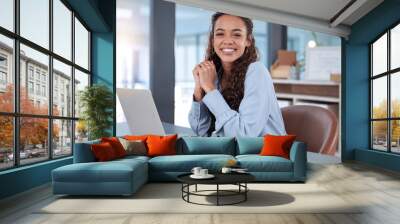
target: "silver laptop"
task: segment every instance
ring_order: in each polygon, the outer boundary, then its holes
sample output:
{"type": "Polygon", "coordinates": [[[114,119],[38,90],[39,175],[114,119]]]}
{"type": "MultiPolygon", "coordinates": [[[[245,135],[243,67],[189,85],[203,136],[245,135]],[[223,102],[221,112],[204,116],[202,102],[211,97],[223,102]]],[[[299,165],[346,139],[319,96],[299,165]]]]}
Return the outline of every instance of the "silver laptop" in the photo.
{"type": "Polygon", "coordinates": [[[165,132],[150,90],[142,89],[131,89],[117,88],[117,95],[128,125],[131,134],[135,135],[150,134],[161,135],[165,135],[165,132]]]}

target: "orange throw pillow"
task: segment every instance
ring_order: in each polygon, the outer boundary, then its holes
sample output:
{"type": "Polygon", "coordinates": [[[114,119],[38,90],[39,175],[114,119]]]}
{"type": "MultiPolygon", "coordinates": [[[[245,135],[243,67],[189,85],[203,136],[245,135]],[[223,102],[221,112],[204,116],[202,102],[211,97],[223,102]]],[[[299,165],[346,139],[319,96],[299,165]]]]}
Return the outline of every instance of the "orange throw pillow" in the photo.
{"type": "Polygon", "coordinates": [[[278,156],[283,157],[287,159],[290,159],[290,149],[296,137],[296,135],[275,136],[268,134],[264,136],[264,144],[262,149],[260,153],[260,155],[265,156],[278,156]]]}
{"type": "Polygon", "coordinates": [[[125,157],[126,155],[126,151],[123,146],[120,142],[118,138],[116,137],[103,137],[101,140],[102,144],[104,142],[108,142],[112,147],[113,148],[115,153],[117,157],[118,158],[125,157]]]}
{"type": "Polygon", "coordinates": [[[145,143],[148,137],[148,135],[137,135],[139,136],[131,135],[125,135],[123,138],[130,141],[135,141],[139,140],[145,143]]]}
{"type": "Polygon", "coordinates": [[[177,134],[173,135],[167,136],[159,136],[151,135],[147,137],[148,155],[152,157],[164,155],[175,155],[176,153],[176,148],[177,134]]]}
{"type": "Polygon", "coordinates": [[[97,161],[103,162],[104,161],[109,161],[117,158],[117,157],[113,148],[111,144],[107,142],[102,142],[104,143],[94,144],[91,145],[91,149],[97,161]]]}

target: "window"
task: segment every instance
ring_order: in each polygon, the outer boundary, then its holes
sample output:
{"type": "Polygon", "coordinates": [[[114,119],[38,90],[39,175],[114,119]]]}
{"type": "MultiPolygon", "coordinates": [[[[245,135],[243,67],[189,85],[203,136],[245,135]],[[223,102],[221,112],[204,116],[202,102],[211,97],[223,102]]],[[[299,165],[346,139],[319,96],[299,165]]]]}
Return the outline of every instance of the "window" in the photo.
{"type": "Polygon", "coordinates": [[[36,84],[36,95],[40,95],[40,84],[36,84]]]}
{"type": "Polygon", "coordinates": [[[71,60],[72,36],[72,25],[71,21],[72,17],[72,12],[59,0],[53,0],[53,23],[54,23],[53,27],[54,47],[53,51],[66,59],[71,60]]]}
{"type": "Polygon", "coordinates": [[[36,1],[28,0],[20,0],[20,31],[22,36],[39,45],[47,49],[49,48],[49,13],[44,13],[49,11],[49,0],[34,0],[36,1]]]}
{"type": "Polygon", "coordinates": [[[80,103],[80,95],[83,90],[89,85],[89,75],[85,73],[78,70],[75,70],[75,117],[79,117],[81,113],[81,108],[79,107],[80,103]]]}
{"type": "Polygon", "coordinates": [[[57,120],[53,120],[53,142],[54,148],[53,153],[53,157],[59,157],[67,155],[70,155],[72,152],[72,124],[71,120],[65,120],[55,119],[57,120]]]}
{"type": "MultiPolygon", "coordinates": [[[[5,36],[0,33],[0,77],[1,75],[0,82],[0,112],[7,112],[12,113],[14,110],[14,77],[13,79],[14,73],[11,64],[13,56],[14,46],[13,40],[5,36]]],[[[3,9],[0,7],[0,21],[2,17],[1,13],[3,13],[3,9]]],[[[0,1],[0,5],[1,7],[4,1],[0,1]]],[[[0,160],[0,167],[1,165],[1,158],[0,160]]],[[[1,149],[1,142],[0,147],[1,149]]],[[[0,137],[1,140],[1,134],[0,137]]]]}
{"type": "Polygon", "coordinates": [[[75,95],[80,91],[70,87],[75,83],[87,86],[90,82],[90,32],[68,5],[67,1],[57,0],[0,0],[0,26],[8,30],[0,29],[0,83],[6,83],[7,88],[0,89],[0,170],[8,169],[70,155],[72,154],[76,134],[76,130],[84,130],[79,133],[82,139],[86,139],[86,130],[76,126],[80,114],[74,114],[75,95]],[[19,79],[19,88],[14,88],[14,76],[19,79]],[[19,3],[15,9],[20,11],[14,14],[14,2],[19,3]],[[19,61],[15,62],[14,52],[18,55],[19,61]],[[13,133],[14,126],[18,128],[19,132],[13,133]],[[18,74],[14,73],[16,65],[20,65],[16,70],[18,74]],[[14,21],[19,21],[14,29],[14,21]],[[14,111],[14,107],[18,107],[20,111],[14,111]],[[76,60],[71,55],[77,55],[76,60]],[[19,90],[18,95],[13,91],[19,90]],[[76,79],[74,73],[78,74],[76,79]],[[15,52],[15,48],[20,50],[15,52]],[[15,99],[14,95],[19,97],[15,99]]]}
{"type": "Polygon", "coordinates": [[[0,67],[6,68],[7,66],[7,59],[6,55],[0,55],[0,67]]]}
{"type": "Polygon", "coordinates": [[[400,92],[398,88],[400,85],[400,28],[400,24],[387,31],[370,44],[371,64],[371,72],[370,76],[371,88],[370,92],[371,98],[371,114],[370,118],[371,126],[371,149],[395,153],[400,153],[400,92]]]}
{"type": "Polygon", "coordinates": [[[0,53],[0,91],[2,92],[6,92],[6,88],[8,83],[7,74],[8,67],[7,66],[7,56],[4,54],[0,53]]]}
{"type": "Polygon", "coordinates": [[[2,85],[6,85],[7,81],[7,74],[5,72],[1,71],[0,72],[0,84],[2,85]]]}
{"type": "Polygon", "coordinates": [[[13,152],[14,144],[14,135],[13,128],[14,130],[13,117],[11,116],[5,116],[0,114],[0,125],[1,123],[0,134],[1,138],[0,139],[0,170],[9,168],[13,167],[14,163],[14,150],[13,152]]]}
{"type": "Polygon", "coordinates": [[[64,102],[63,96],[68,95],[66,96],[70,96],[73,94],[72,93],[71,89],[65,89],[64,87],[65,83],[70,83],[71,86],[72,84],[72,70],[71,66],[65,64],[55,59],[53,61],[54,70],[53,68],[53,77],[54,79],[53,84],[53,88],[54,92],[53,99],[53,112],[54,115],[59,115],[63,117],[72,117],[72,109],[70,105],[72,105],[72,98],[67,99],[71,101],[67,104],[69,105],[65,111],[65,112],[60,111],[59,108],[54,107],[60,102],[58,101],[59,95],[59,90],[61,97],[61,101],[64,102]]]}
{"type": "Polygon", "coordinates": [[[75,63],[86,69],[89,69],[89,33],[87,30],[77,18],[75,18],[75,63]]]}
{"type": "Polygon", "coordinates": [[[33,68],[32,66],[29,66],[29,72],[28,70],[29,75],[29,79],[33,80],[34,79],[34,75],[33,68]]]}
{"type": "Polygon", "coordinates": [[[43,86],[42,84],[42,96],[46,97],[46,86],[43,86]]]}
{"type": "Polygon", "coordinates": [[[34,86],[33,82],[29,81],[28,84],[28,90],[29,94],[33,94],[34,92],[34,86]]]}
{"type": "Polygon", "coordinates": [[[14,18],[14,0],[1,0],[0,3],[0,26],[11,31],[15,30],[14,29],[13,16],[14,18]]]}
{"type": "MultiPolygon", "coordinates": [[[[80,100],[80,94],[89,84],[89,75],[80,71],[76,70],[75,73],[75,84],[74,82],[75,88],[75,117],[79,117],[81,113],[80,100]]],[[[77,121],[76,127],[75,138],[76,142],[83,141],[87,140],[87,132],[86,123],[81,121],[77,121]]]]}
{"type": "Polygon", "coordinates": [[[36,79],[36,80],[40,81],[40,70],[38,69],[36,69],[36,77],[35,75],[36,79]]]}
{"type": "MultiPolygon", "coordinates": [[[[48,119],[27,117],[21,117],[20,120],[20,140],[20,145],[19,149],[20,163],[22,165],[45,160],[49,159],[48,136],[48,119]]],[[[35,104],[41,104],[38,100],[35,104]]]]}
{"type": "MultiPolygon", "coordinates": [[[[149,54],[150,26],[150,0],[142,0],[138,1],[126,0],[116,0],[117,7],[116,16],[117,16],[116,31],[117,32],[116,39],[116,88],[124,88],[147,89],[149,88],[149,79],[150,67],[149,62],[150,58],[149,54]]],[[[120,108],[117,103],[116,114],[116,126],[117,135],[125,130],[125,126],[122,126],[126,120],[121,107],[120,108]]]]}

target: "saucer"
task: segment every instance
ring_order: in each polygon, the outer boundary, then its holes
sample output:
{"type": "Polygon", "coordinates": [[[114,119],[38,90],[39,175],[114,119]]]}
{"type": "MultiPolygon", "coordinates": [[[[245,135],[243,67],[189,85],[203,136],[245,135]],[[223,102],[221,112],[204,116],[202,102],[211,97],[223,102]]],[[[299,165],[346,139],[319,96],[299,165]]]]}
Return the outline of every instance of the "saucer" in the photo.
{"type": "Polygon", "coordinates": [[[190,174],[190,178],[197,179],[210,179],[215,177],[215,176],[211,174],[203,175],[196,175],[192,174],[191,176],[190,174]]]}

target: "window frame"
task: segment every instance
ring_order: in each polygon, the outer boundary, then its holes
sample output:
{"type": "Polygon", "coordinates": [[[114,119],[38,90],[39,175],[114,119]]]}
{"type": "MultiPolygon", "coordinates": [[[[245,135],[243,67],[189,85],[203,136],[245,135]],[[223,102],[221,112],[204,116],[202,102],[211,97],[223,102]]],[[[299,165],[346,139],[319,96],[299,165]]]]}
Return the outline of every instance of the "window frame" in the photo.
{"type": "Polygon", "coordinates": [[[370,42],[368,43],[369,63],[369,72],[368,70],[369,78],[369,140],[369,149],[375,151],[384,152],[394,154],[400,154],[400,152],[393,152],[392,150],[391,121],[400,121],[400,117],[392,117],[391,104],[392,104],[391,97],[391,83],[392,75],[394,75],[400,71],[400,67],[391,69],[391,30],[396,27],[400,25],[400,21],[397,21],[380,34],[370,42]],[[373,118],[373,81],[377,79],[382,77],[386,77],[387,93],[387,102],[386,109],[387,111],[386,118],[373,118]],[[386,34],[387,36],[387,65],[385,72],[374,75],[373,72],[373,44],[386,34]],[[385,151],[374,148],[373,123],[375,121],[386,121],[387,134],[386,143],[387,146],[385,151]]]}
{"type": "MultiPolygon", "coordinates": [[[[45,162],[52,160],[56,160],[73,156],[75,139],[75,124],[80,118],[75,116],[75,108],[72,107],[70,116],[59,116],[53,115],[53,58],[71,67],[71,88],[72,95],[71,104],[74,105],[75,101],[75,89],[73,84],[75,81],[75,69],[87,74],[89,78],[88,86],[92,86],[91,57],[91,41],[92,31],[83,20],[72,8],[65,0],[59,0],[67,9],[71,11],[71,16],[70,20],[72,29],[71,32],[71,59],[67,59],[53,51],[53,33],[54,31],[53,26],[54,22],[53,13],[53,0],[48,0],[49,4],[49,48],[47,49],[20,35],[20,0],[14,0],[13,3],[14,16],[13,21],[14,30],[12,31],[0,26],[0,34],[13,40],[13,62],[11,70],[14,80],[14,91],[13,96],[14,108],[13,112],[0,112],[0,116],[10,116],[13,120],[13,166],[0,168],[0,172],[17,168],[45,162]],[[48,111],[46,115],[21,113],[20,110],[20,58],[20,45],[22,44],[48,56],[49,61],[48,66],[48,77],[46,89],[49,93],[45,93],[48,98],[48,111]],[[46,118],[48,123],[47,148],[48,153],[47,158],[36,162],[21,164],[20,153],[20,118],[46,118]],[[58,120],[62,120],[71,121],[71,154],[59,156],[54,156],[53,137],[53,123],[58,120]],[[88,70],[75,63],[75,18],[81,23],[88,32],[88,70]]],[[[36,80],[36,68],[33,72],[33,81],[35,86],[36,80]]],[[[26,81],[30,80],[30,73],[26,72],[26,81]]],[[[39,76],[39,83],[41,83],[41,76],[39,76]]],[[[27,72],[29,69],[29,64],[27,64],[27,72]]]]}

